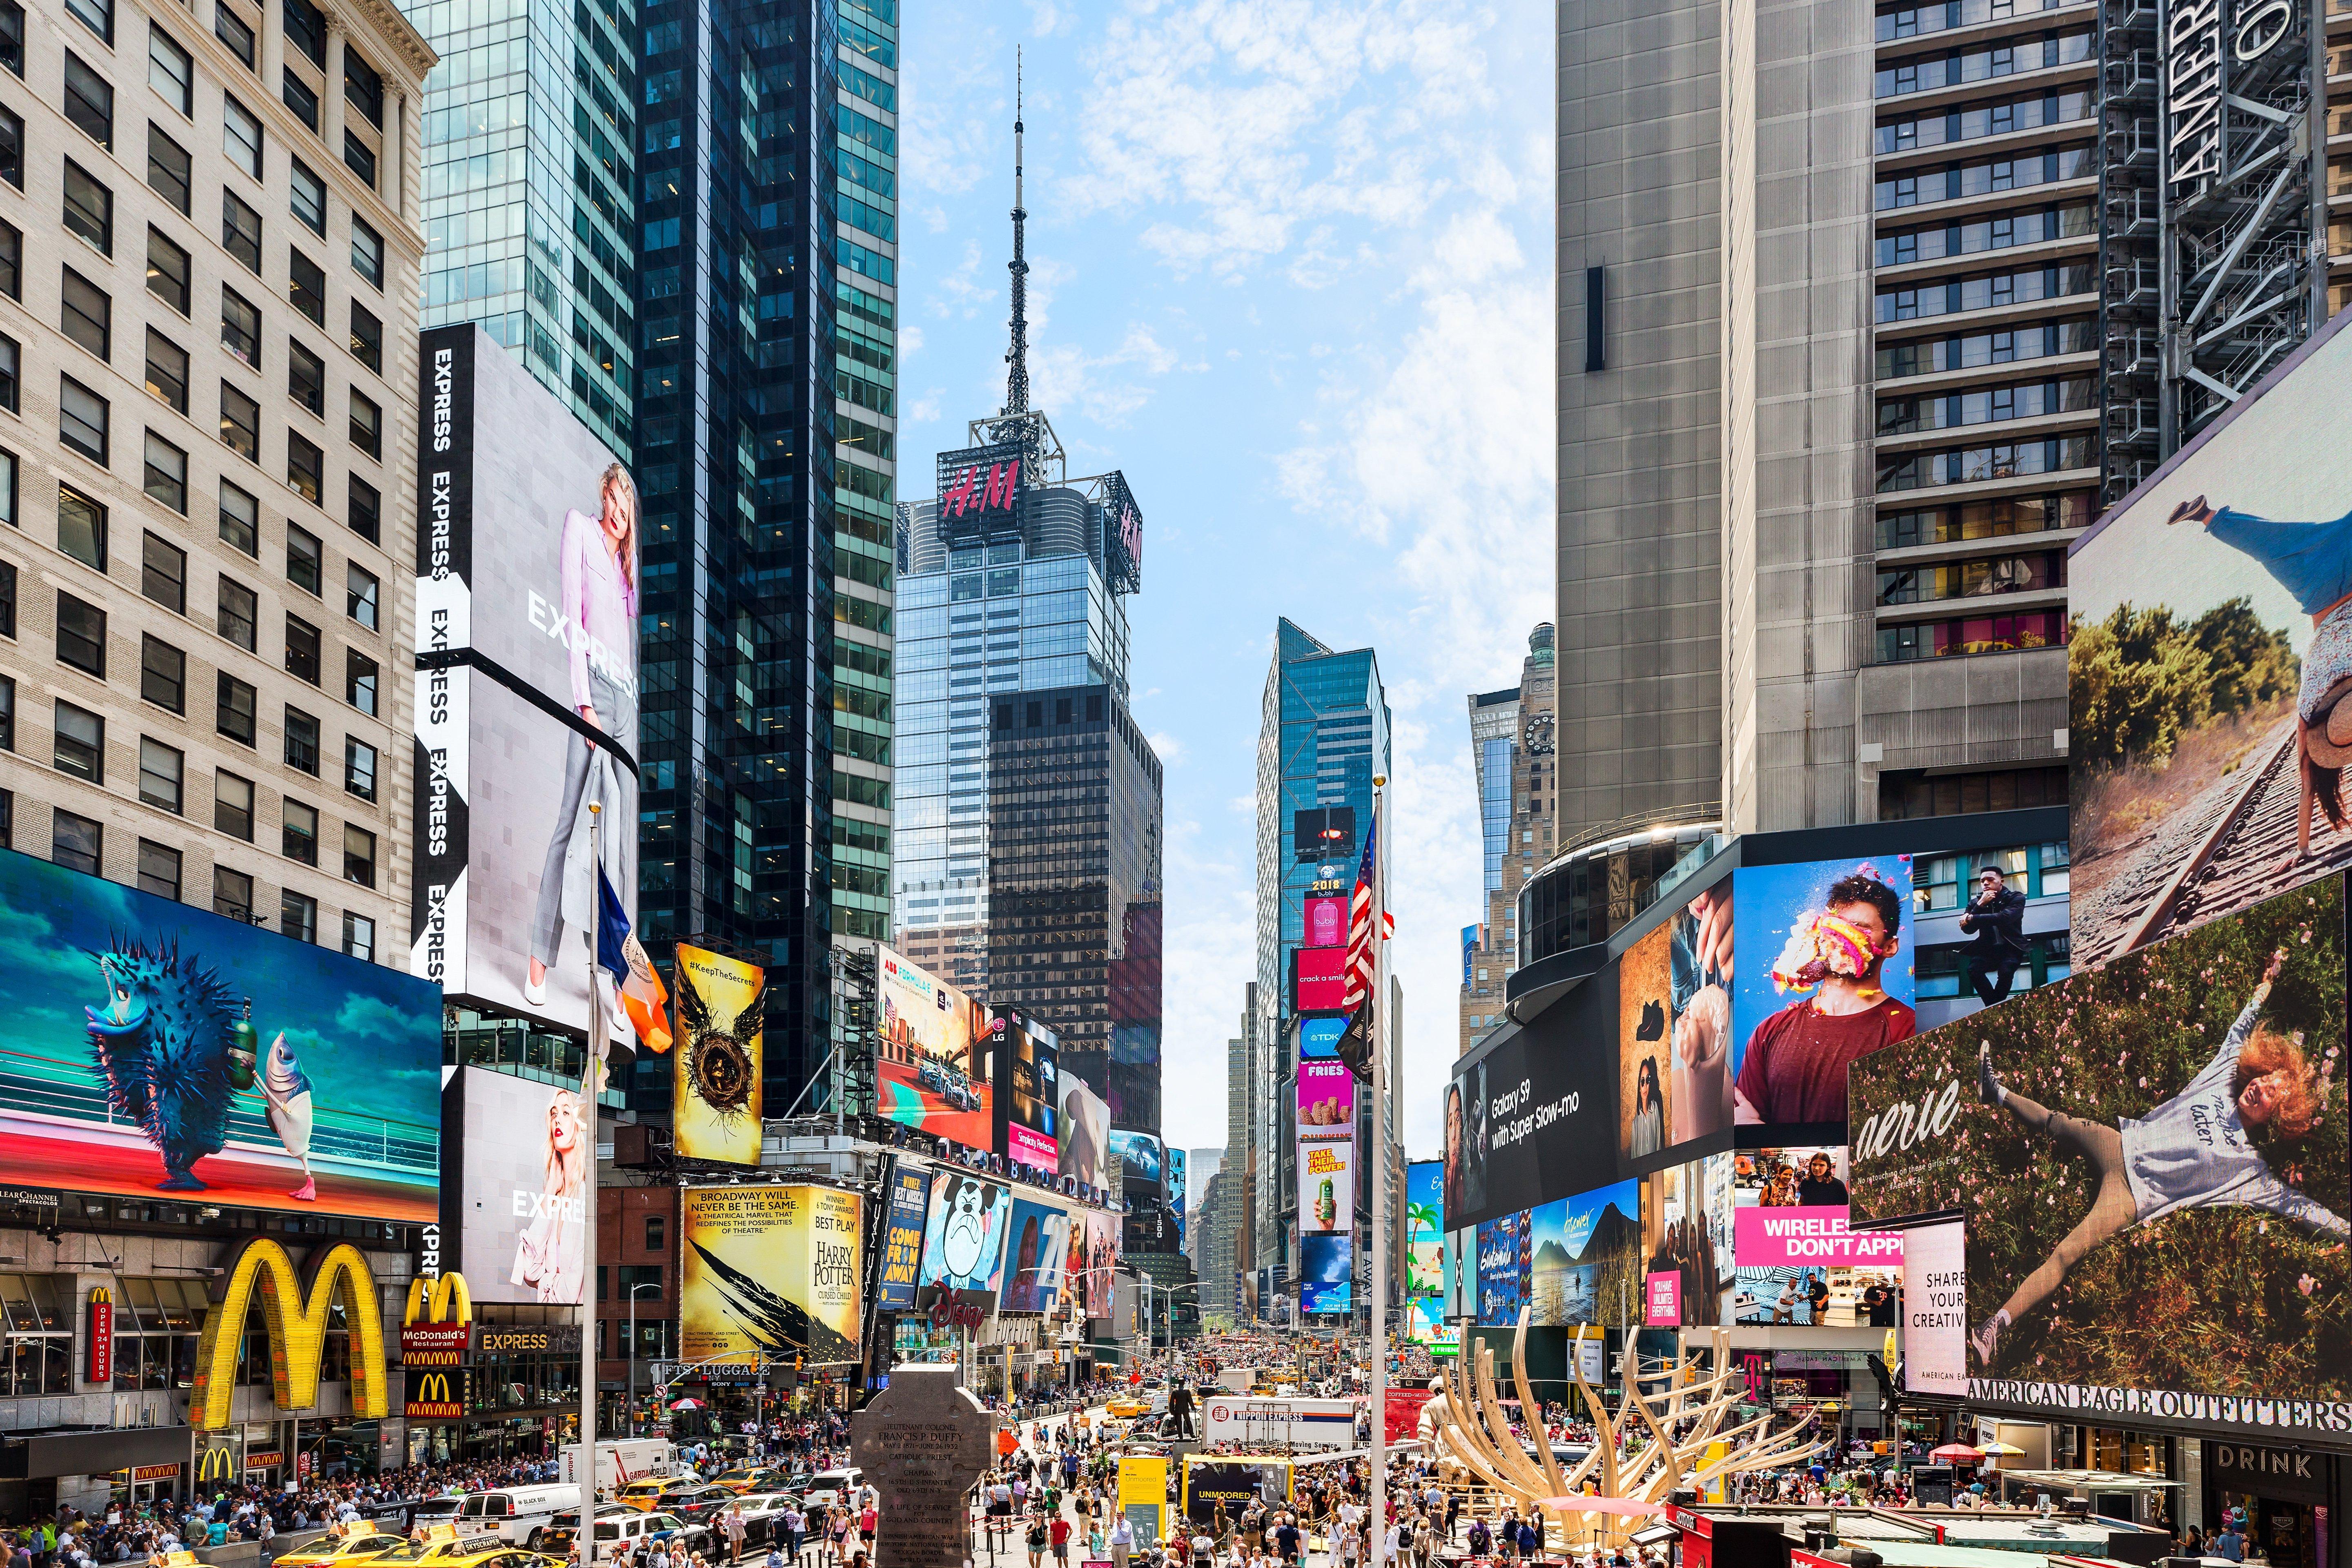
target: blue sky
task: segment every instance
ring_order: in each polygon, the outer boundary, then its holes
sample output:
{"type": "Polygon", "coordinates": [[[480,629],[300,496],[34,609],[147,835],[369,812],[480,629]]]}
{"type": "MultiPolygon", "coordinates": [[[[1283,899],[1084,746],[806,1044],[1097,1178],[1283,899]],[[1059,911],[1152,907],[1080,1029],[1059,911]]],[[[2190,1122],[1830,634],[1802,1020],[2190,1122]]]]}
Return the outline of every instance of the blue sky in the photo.
{"type": "Polygon", "coordinates": [[[1479,849],[1465,694],[1514,683],[1530,626],[1552,616],[1551,7],[1521,0],[1483,5],[1385,0],[996,0],[902,9],[900,495],[931,494],[930,457],[1003,399],[1014,47],[1025,49],[1033,402],[1051,414],[1076,474],[1122,468],[1145,510],[1144,590],[1134,601],[1136,711],[1167,764],[1166,1137],[1179,1147],[1223,1142],[1225,1054],[1254,967],[1254,792],[1258,710],[1276,617],[1286,615],[1334,647],[1375,647],[1395,718],[1390,882],[1405,999],[1407,1146],[1422,1157],[1437,1152],[1436,1086],[1454,1050],[1460,926],[1479,918],[1479,849]]]}

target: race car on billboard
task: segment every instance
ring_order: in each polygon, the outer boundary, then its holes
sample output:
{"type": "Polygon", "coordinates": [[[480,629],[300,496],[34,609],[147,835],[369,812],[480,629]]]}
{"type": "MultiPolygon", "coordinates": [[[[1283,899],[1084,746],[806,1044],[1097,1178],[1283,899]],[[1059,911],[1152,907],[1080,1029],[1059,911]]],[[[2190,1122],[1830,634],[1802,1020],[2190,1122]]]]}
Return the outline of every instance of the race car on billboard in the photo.
{"type": "Polygon", "coordinates": [[[956,1068],[934,1058],[925,1058],[919,1069],[919,1081],[923,1088],[939,1095],[956,1110],[969,1111],[981,1110],[982,1101],[970,1079],[956,1068]]]}

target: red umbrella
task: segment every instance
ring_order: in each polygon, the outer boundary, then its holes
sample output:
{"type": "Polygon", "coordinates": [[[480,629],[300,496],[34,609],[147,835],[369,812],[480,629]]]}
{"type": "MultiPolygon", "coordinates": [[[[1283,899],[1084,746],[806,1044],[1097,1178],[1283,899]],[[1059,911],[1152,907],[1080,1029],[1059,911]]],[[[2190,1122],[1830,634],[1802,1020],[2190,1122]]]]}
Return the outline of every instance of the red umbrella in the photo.
{"type": "Polygon", "coordinates": [[[1963,1444],[1954,1443],[1940,1447],[1931,1451],[1930,1458],[1947,1463],[1979,1462],[1985,1457],[1982,1451],[1973,1447],[1963,1444]]]}

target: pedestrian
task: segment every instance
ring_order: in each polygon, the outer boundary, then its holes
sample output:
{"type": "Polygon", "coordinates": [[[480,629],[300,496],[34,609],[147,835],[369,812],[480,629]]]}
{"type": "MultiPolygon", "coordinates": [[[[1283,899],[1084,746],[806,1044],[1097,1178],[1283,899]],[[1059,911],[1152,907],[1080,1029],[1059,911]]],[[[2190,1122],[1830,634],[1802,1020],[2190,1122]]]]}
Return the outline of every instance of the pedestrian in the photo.
{"type": "Polygon", "coordinates": [[[1024,1539],[1029,1561],[1028,1568],[1043,1568],[1043,1557],[1048,1542],[1048,1532],[1042,1516],[1033,1513],[1030,1517],[1024,1539]]]}
{"type": "Polygon", "coordinates": [[[1056,1512],[1052,1518],[1048,1527],[1048,1539],[1056,1568],[1062,1568],[1068,1561],[1067,1555],[1071,1527],[1069,1521],[1056,1512]]]}
{"type": "Polygon", "coordinates": [[[1116,1518],[1109,1538],[1110,1558],[1114,1568],[1129,1568],[1135,1542],[1132,1527],[1125,1515],[1116,1518]]]}

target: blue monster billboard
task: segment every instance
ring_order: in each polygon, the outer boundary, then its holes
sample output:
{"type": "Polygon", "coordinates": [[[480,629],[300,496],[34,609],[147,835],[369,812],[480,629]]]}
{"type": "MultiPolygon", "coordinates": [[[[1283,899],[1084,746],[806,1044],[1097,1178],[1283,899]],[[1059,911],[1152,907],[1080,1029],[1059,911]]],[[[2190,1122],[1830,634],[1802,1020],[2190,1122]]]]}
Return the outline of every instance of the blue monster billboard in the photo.
{"type": "Polygon", "coordinates": [[[0,1070],[0,1160],[16,1184],[128,1195],[188,1192],[221,1206],[289,1208],[415,1223],[438,1219],[441,1038],[440,988],[395,971],[21,854],[0,852],[1,973],[12,1024],[12,1048],[0,1070]]]}

